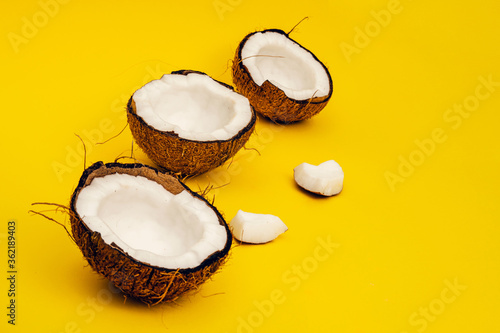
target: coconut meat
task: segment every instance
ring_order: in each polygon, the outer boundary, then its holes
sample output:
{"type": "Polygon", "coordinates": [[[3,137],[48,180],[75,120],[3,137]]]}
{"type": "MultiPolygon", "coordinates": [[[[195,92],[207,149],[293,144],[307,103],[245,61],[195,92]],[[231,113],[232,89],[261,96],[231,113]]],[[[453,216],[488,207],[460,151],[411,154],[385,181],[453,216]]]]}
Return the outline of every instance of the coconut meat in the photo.
{"type": "Polygon", "coordinates": [[[223,249],[227,240],[226,228],[219,224],[218,216],[206,203],[192,195],[186,190],[174,195],[159,184],[144,177],[125,174],[112,174],[94,178],[90,184],[82,189],[77,198],[76,211],[90,230],[100,233],[103,240],[110,245],[115,244],[134,259],[151,265],[171,269],[181,269],[197,267],[208,257],[215,252],[223,249]]]}
{"type": "Polygon", "coordinates": [[[308,191],[326,196],[331,196],[340,193],[343,188],[344,173],[340,165],[335,160],[329,160],[316,166],[308,163],[303,163],[294,168],[294,178],[297,184],[308,191]]]}
{"type": "Polygon", "coordinates": [[[136,113],[149,125],[160,131],[173,132],[185,139],[203,141],[230,140],[248,125],[252,118],[252,111],[247,98],[226,87],[204,74],[191,73],[186,75],[176,74],[166,74],[160,79],[151,81],[135,92],[133,97],[136,107],[136,113]]]}
{"type": "Polygon", "coordinates": [[[281,234],[288,230],[288,228],[279,217],[269,214],[261,214],[251,213],[239,210],[230,223],[230,228],[235,238],[240,241],[248,243],[258,244],[270,242],[276,238],[281,234]]]}
{"type": "Polygon", "coordinates": [[[241,57],[243,65],[247,68],[254,82],[260,86],[267,80],[275,86],[280,89],[290,98],[297,100],[306,100],[315,97],[323,97],[329,95],[330,91],[330,82],[329,77],[325,69],[319,61],[308,51],[282,33],[270,31],[258,32],[250,36],[244,45],[241,51],[241,57]]]}

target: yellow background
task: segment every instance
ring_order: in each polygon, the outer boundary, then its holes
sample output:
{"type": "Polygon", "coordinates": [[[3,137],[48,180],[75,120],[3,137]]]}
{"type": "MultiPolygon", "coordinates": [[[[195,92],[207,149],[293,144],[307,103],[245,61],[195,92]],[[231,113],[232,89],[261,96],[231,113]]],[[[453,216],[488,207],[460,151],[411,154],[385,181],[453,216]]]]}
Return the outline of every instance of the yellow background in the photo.
{"type": "MultiPolygon", "coordinates": [[[[500,58],[500,3],[494,0],[472,1],[403,0],[399,1],[306,1],[302,2],[249,0],[164,1],[67,1],[63,3],[45,0],[10,2],[3,6],[0,22],[0,42],[2,85],[0,204],[2,331],[37,332],[310,332],[383,333],[444,332],[499,332],[500,293],[499,158],[500,58]],[[87,141],[87,165],[100,160],[108,162],[121,155],[130,155],[132,138],[128,127],[120,136],[101,146],[94,143],[115,136],[125,125],[124,104],[136,88],[175,69],[198,69],[226,83],[232,83],[229,67],[239,41],[250,31],[277,27],[288,31],[305,16],[309,16],[290,35],[313,52],[329,67],[334,83],[334,96],[326,108],[313,119],[283,128],[261,120],[247,147],[258,149],[239,152],[231,163],[187,182],[195,189],[215,186],[208,195],[229,221],[239,210],[278,215],[290,229],[271,244],[256,246],[244,245],[233,248],[230,262],[194,295],[152,309],[133,301],[127,301],[87,266],[80,252],[59,225],[29,213],[31,202],[44,201],[67,204],[84,167],[82,146],[75,133],[87,141]],[[331,199],[311,196],[298,189],[293,180],[293,168],[303,162],[317,164],[330,159],[338,161],[345,171],[344,191],[331,199]],[[7,325],[6,236],[8,220],[17,220],[17,326],[7,325]],[[452,107],[466,103],[469,110],[459,117],[452,107]],[[326,242],[338,244],[328,252],[319,246],[326,242]],[[494,82],[485,87],[481,79],[494,82]]],[[[63,223],[68,223],[64,214],[51,211],[45,213],[63,223]]],[[[135,156],[146,163],[150,163],[135,145],[135,156]]]]}

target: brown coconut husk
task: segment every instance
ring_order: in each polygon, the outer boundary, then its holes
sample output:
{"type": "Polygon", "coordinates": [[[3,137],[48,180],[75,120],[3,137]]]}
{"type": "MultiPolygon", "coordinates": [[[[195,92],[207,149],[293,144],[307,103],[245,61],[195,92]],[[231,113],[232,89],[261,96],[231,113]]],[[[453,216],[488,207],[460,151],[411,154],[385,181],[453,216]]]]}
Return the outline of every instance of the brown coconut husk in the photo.
{"type": "MultiPolygon", "coordinates": [[[[127,105],[127,112],[128,122],[132,133],[138,145],[154,163],[166,169],[184,176],[193,176],[203,173],[221,165],[230,158],[235,155],[238,150],[242,148],[247,141],[254,130],[256,121],[255,111],[252,107],[252,117],[250,122],[236,135],[232,138],[227,140],[207,141],[198,141],[181,138],[174,132],[167,132],[158,130],[146,123],[141,117],[137,115],[136,106],[132,96],[127,105]]],[[[206,74],[201,72],[188,70],[173,71],[171,74],[186,75],[190,73],[206,74]]],[[[229,89],[234,90],[232,87],[222,82],[214,80],[229,89]]]]}
{"type": "Polygon", "coordinates": [[[127,295],[153,306],[161,302],[173,301],[186,292],[195,290],[213,274],[225,263],[232,243],[232,235],[222,215],[205,199],[188,188],[176,178],[168,174],[141,164],[104,163],[99,162],[94,164],[84,171],[79,183],[72,196],[70,204],[70,217],[72,236],[90,265],[94,270],[108,279],[127,295]],[[169,269],[150,265],[139,261],[130,256],[115,244],[107,244],[101,237],[100,233],[90,230],[76,211],[75,206],[80,191],[91,183],[93,179],[115,173],[119,173],[145,177],[160,184],[168,191],[175,194],[185,191],[203,201],[215,212],[219,219],[219,223],[225,227],[227,234],[227,240],[224,249],[214,253],[203,261],[198,267],[187,269],[169,269]]]}
{"type": "Polygon", "coordinates": [[[233,81],[238,91],[248,98],[255,111],[275,122],[285,124],[296,122],[310,118],[318,113],[326,106],[332,95],[333,89],[333,83],[329,72],[326,66],[311,52],[289,37],[289,35],[283,31],[278,29],[266,29],[268,30],[258,31],[248,34],[240,43],[236,51],[232,68],[233,72],[233,81]],[[269,32],[275,32],[283,35],[297,44],[312,55],[314,59],[320,63],[327,73],[330,85],[330,91],[327,96],[319,97],[313,97],[307,100],[296,100],[288,97],[283,91],[266,80],[261,86],[257,85],[253,80],[247,68],[242,61],[241,52],[247,40],[253,35],[260,32],[262,33],[269,32]]]}

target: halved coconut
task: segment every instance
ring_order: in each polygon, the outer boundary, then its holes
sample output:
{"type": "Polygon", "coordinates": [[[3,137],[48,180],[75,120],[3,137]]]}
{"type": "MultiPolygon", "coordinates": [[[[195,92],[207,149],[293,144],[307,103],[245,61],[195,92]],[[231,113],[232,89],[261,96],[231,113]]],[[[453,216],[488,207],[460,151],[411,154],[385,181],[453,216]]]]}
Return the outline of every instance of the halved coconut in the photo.
{"type": "Polygon", "coordinates": [[[201,72],[184,70],[165,75],[160,79],[151,81],[135,92],[128,102],[127,109],[128,120],[131,131],[137,143],[154,163],[162,167],[185,176],[197,175],[219,166],[236,153],[246,143],[254,129],[256,120],[255,112],[245,97],[235,92],[232,87],[216,80],[201,72]]]}
{"type": "Polygon", "coordinates": [[[318,113],[325,107],[332,94],[333,87],[331,77],[325,65],[317,59],[315,55],[292,39],[283,30],[269,29],[248,34],[240,43],[235,55],[233,66],[233,81],[238,91],[247,97],[256,111],[276,122],[283,123],[289,123],[303,120],[309,118],[318,113]]]}
{"type": "Polygon", "coordinates": [[[70,208],[70,219],[74,240],[93,269],[107,278],[126,294],[149,304],[174,300],[183,293],[195,289],[212,275],[225,261],[231,246],[232,238],[229,228],[218,210],[200,196],[190,190],[176,178],[151,167],[139,164],[102,163],[98,162],[85,170],[71,199],[70,208]]]}

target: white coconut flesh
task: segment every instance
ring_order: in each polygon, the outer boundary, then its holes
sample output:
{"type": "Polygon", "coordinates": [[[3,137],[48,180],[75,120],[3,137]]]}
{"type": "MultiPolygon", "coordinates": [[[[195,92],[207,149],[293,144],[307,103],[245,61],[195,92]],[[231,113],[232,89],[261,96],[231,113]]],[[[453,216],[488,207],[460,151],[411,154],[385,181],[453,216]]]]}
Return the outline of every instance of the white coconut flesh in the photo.
{"type": "Polygon", "coordinates": [[[240,241],[248,243],[260,244],[269,242],[273,240],[283,233],[288,230],[288,228],[279,217],[268,214],[260,214],[245,212],[240,209],[230,223],[230,228],[235,238],[240,241]]]}
{"type": "Polygon", "coordinates": [[[312,54],[284,35],[277,32],[268,31],[266,32],[258,32],[250,36],[244,45],[241,52],[241,57],[243,65],[247,68],[250,75],[255,83],[260,86],[267,80],[275,86],[280,89],[290,98],[297,100],[305,100],[315,97],[323,97],[329,95],[330,91],[330,82],[329,77],[325,69],[320,62],[315,59],[312,54]]]}
{"type": "Polygon", "coordinates": [[[159,131],[174,132],[180,137],[191,140],[204,141],[229,140],[235,136],[248,125],[252,117],[252,111],[247,98],[222,85],[206,75],[195,73],[185,75],[175,74],[166,74],[160,79],[151,81],[135,92],[133,97],[136,107],[136,113],[148,124],[159,131]]]}
{"type": "Polygon", "coordinates": [[[344,174],[340,165],[335,160],[330,160],[317,165],[312,165],[305,162],[294,168],[294,178],[297,184],[308,191],[327,196],[331,196],[340,193],[343,187],[344,174]]]}
{"type": "Polygon", "coordinates": [[[77,198],[76,211],[90,230],[100,233],[104,242],[110,245],[115,244],[130,256],[139,261],[155,266],[171,269],[181,269],[197,267],[208,257],[215,252],[223,249],[227,240],[226,228],[220,224],[217,215],[208,205],[185,190],[175,195],[168,191],[159,184],[144,177],[124,174],[113,174],[94,178],[90,184],[82,189],[77,198]]]}

